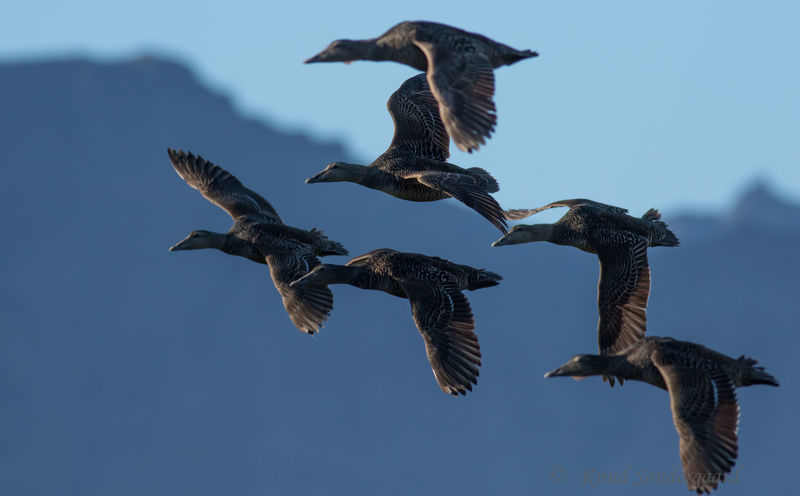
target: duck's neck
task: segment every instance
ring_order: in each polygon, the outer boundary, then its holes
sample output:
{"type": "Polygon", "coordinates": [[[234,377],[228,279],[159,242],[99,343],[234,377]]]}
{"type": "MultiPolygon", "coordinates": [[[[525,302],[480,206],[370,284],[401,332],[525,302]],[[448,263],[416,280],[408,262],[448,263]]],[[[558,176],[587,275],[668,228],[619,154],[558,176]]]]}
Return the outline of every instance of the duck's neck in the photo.
{"type": "Polygon", "coordinates": [[[231,234],[221,234],[222,240],[222,245],[216,248],[228,254],[242,257],[261,264],[266,264],[266,257],[264,252],[255,244],[231,234]]]}
{"type": "Polygon", "coordinates": [[[625,379],[636,379],[640,377],[636,367],[628,361],[628,357],[625,355],[613,354],[615,355],[604,355],[598,356],[599,371],[596,375],[616,376],[625,379]]]}
{"type": "Polygon", "coordinates": [[[226,251],[226,247],[230,245],[234,237],[226,233],[210,233],[210,236],[206,238],[207,245],[206,248],[211,248],[216,249],[222,251],[226,251]]]}
{"type": "Polygon", "coordinates": [[[339,265],[333,264],[325,264],[325,270],[322,277],[319,278],[314,282],[328,285],[335,284],[346,284],[359,287],[359,280],[363,271],[364,267],[339,265]]]}
{"type": "Polygon", "coordinates": [[[527,226],[522,232],[522,236],[526,240],[523,242],[535,242],[544,241],[555,242],[554,229],[554,224],[536,224],[527,226]]]}
{"type": "Polygon", "coordinates": [[[372,189],[384,189],[386,180],[389,176],[392,176],[376,167],[372,167],[356,164],[347,164],[349,169],[348,172],[348,181],[353,182],[372,189]]]}
{"type": "Polygon", "coordinates": [[[237,236],[227,233],[212,233],[207,239],[207,245],[203,248],[211,248],[219,250],[227,254],[246,258],[259,263],[267,263],[264,254],[259,250],[257,246],[252,243],[242,239],[237,236]]]}
{"type": "Polygon", "coordinates": [[[208,232],[201,238],[194,239],[196,240],[184,249],[216,249],[231,254],[238,254],[237,252],[241,241],[240,239],[227,233],[208,232]]]}
{"type": "Polygon", "coordinates": [[[173,251],[183,250],[216,249],[223,251],[227,242],[228,234],[212,232],[210,231],[199,231],[193,233],[172,248],[173,251]]]}
{"type": "Polygon", "coordinates": [[[376,61],[389,61],[393,50],[384,44],[378,43],[378,39],[369,39],[367,40],[355,40],[351,42],[361,55],[360,56],[361,60],[376,61]]]}
{"type": "Polygon", "coordinates": [[[258,246],[229,233],[218,233],[204,230],[202,231],[195,231],[169,250],[173,251],[207,249],[216,249],[228,254],[239,256],[250,259],[259,263],[266,263],[264,256],[258,246]]]}

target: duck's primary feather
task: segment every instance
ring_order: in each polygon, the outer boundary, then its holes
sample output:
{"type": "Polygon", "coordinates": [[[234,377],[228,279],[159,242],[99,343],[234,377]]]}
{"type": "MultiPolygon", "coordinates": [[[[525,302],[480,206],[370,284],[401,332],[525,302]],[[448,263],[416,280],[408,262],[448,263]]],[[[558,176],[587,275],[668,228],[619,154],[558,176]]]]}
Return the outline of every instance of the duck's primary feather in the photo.
{"type": "Polygon", "coordinates": [[[257,193],[247,188],[234,176],[222,168],[190,152],[185,152],[168,149],[169,157],[174,168],[179,175],[188,185],[197,190],[207,199],[224,210],[235,220],[245,216],[262,217],[264,222],[270,222],[283,223],[273,206],[257,193]]]}
{"type": "Polygon", "coordinates": [[[731,376],[716,362],[694,358],[690,364],[686,357],[667,348],[657,349],[651,356],[653,362],[663,377],[670,395],[671,407],[674,425],[679,435],[679,452],[689,488],[699,493],[708,492],[717,486],[732,469],[738,454],[738,430],[739,408],[731,376]]]}
{"type": "Polygon", "coordinates": [[[438,102],[444,123],[450,135],[459,148],[466,151],[478,149],[493,132],[497,121],[496,109],[493,98],[495,88],[493,68],[486,54],[477,50],[469,38],[460,38],[448,44],[415,40],[414,44],[422,50],[427,59],[429,68],[427,78],[432,91],[438,102]],[[457,48],[460,40],[461,47],[457,48]]]}
{"type": "Polygon", "coordinates": [[[476,384],[481,362],[481,355],[478,339],[474,332],[474,320],[469,303],[459,289],[452,285],[433,285],[426,281],[412,281],[399,281],[410,302],[414,321],[424,340],[427,355],[436,379],[443,391],[450,394],[464,393],[464,389],[472,391],[472,384],[476,384]]]}
{"type": "Polygon", "coordinates": [[[442,161],[446,161],[449,156],[449,136],[442,122],[436,100],[431,92],[423,74],[405,80],[402,86],[391,95],[387,103],[387,109],[392,117],[395,129],[393,139],[388,150],[398,154],[411,155],[442,161]]]}
{"type": "Polygon", "coordinates": [[[599,313],[598,332],[600,354],[609,354],[622,350],[645,335],[646,327],[646,311],[650,290],[650,271],[647,258],[647,240],[632,237],[627,244],[615,247],[599,246],[597,252],[600,263],[600,276],[598,286],[598,307],[599,313]]]}
{"type": "Polygon", "coordinates": [[[311,334],[318,332],[324,321],[328,318],[333,306],[333,296],[329,288],[322,286],[300,287],[290,287],[291,282],[303,276],[315,267],[321,263],[309,246],[298,243],[296,250],[284,253],[267,255],[266,259],[274,285],[281,295],[283,304],[291,320],[297,328],[311,334]]]}

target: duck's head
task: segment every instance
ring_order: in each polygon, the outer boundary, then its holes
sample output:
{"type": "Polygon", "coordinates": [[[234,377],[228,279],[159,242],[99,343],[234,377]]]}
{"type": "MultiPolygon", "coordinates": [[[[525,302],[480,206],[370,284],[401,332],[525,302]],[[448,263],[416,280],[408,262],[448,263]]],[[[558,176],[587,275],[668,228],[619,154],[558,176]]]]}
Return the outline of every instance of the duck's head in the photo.
{"type": "Polygon", "coordinates": [[[584,354],[580,354],[575,356],[563,365],[551,371],[547,372],[544,376],[546,378],[564,376],[570,376],[578,380],[585,377],[604,373],[605,362],[603,357],[596,355],[584,354]]]}
{"type": "Polygon", "coordinates": [[[363,59],[365,42],[360,40],[339,39],[332,42],[326,48],[316,55],[303,62],[307,64],[321,62],[343,62],[347,64],[355,60],[363,59]]]}
{"type": "Polygon", "coordinates": [[[299,287],[311,285],[325,285],[345,282],[348,280],[350,271],[348,267],[334,264],[320,264],[306,274],[302,277],[292,282],[290,286],[295,287],[299,287]]]}
{"type": "Polygon", "coordinates": [[[492,244],[493,247],[508,245],[519,244],[538,241],[546,241],[550,238],[552,231],[552,224],[536,224],[534,225],[517,225],[512,227],[508,233],[493,243],[492,244]]]}
{"type": "Polygon", "coordinates": [[[191,233],[181,241],[170,248],[169,251],[174,251],[200,249],[207,248],[215,246],[215,241],[218,235],[212,232],[204,230],[196,230],[191,233]]]}
{"type": "Polygon", "coordinates": [[[347,162],[332,162],[326,166],[323,170],[310,178],[306,179],[305,183],[332,182],[340,182],[344,181],[357,182],[359,178],[363,177],[366,167],[362,165],[346,163],[347,162]]]}

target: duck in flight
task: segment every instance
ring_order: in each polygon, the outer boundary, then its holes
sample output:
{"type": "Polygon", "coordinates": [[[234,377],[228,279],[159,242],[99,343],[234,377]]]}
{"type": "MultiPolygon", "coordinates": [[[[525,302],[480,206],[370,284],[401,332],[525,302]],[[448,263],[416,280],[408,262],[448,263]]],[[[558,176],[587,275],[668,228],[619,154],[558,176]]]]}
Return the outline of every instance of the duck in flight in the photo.
{"type": "Polygon", "coordinates": [[[393,119],[395,128],[393,139],[388,149],[368,166],[335,161],[317,174],[307,179],[307,183],[348,181],[381,191],[401,199],[420,202],[435,201],[453,197],[476,211],[505,234],[507,225],[504,211],[490,194],[500,190],[497,181],[486,171],[477,167],[465,169],[447,162],[449,155],[449,141],[447,132],[440,118],[439,110],[423,73],[406,80],[387,102],[387,108],[393,119]]]}
{"type": "Polygon", "coordinates": [[[594,375],[615,376],[621,379],[641,381],[669,391],[673,421],[679,436],[679,450],[685,476],[689,489],[698,493],[709,493],[730,473],[738,454],[738,430],[739,408],[734,388],[758,384],[778,386],[778,381],[761,367],[756,367],[757,361],[744,356],[734,359],[698,344],[667,338],[650,336],[639,340],[618,353],[605,355],[577,355],[560,367],[547,373],[545,377],[569,376],[578,379],[594,375]]]}
{"type": "MultiPolygon", "coordinates": [[[[646,329],[646,311],[650,290],[650,271],[647,256],[647,248],[653,246],[678,246],[679,240],[660,219],[661,215],[656,209],[649,209],[641,219],[628,215],[626,209],[584,199],[575,199],[554,202],[539,208],[530,210],[509,210],[506,217],[514,220],[523,218],[549,208],[568,207],[568,212],[554,224],[515,225],[507,235],[494,242],[491,246],[501,246],[540,241],[572,246],[597,255],[600,263],[600,277],[598,287],[598,306],[599,314],[598,331],[599,351],[601,355],[616,353],[626,348],[644,336],[646,329]]],[[[613,387],[614,377],[604,377],[613,387]]]]}
{"type": "Polygon", "coordinates": [[[326,255],[347,255],[347,251],[340,243],[330,240],[316,229],[306,230],[289,226],[284,223],[270,203],[257,193],[247,188],[234,176],[222,168],[192,153],[168,149],[169,158],[174,169],[187,184],[198,191],[208,200],[226,211],[234,219],[234,224],[227,233],[217,233],[205,230],[193,231],[183,240],[169,249],[175,251],[214,248],[231,255],[240,256],[259,263],[268,265],[274,283],[279,292],[291,320],[298,329],[311,335],[317,332],[329,315],[333,304],[333,294],[325,286],[291,287],[290,283],[306,274],[321,263],[316,257],[326,255]]]}
{"type": "Polygon", "coordinates": [[[460,150],[472,152],[480,147],[493,132],[497,121],[495,105],[493,99],[495,86],[493,69],[522,60],[538,56],[536,52],[529,50],[518,50],[484,36],[439,23],[420,21],[405,21],[394,26],[378,38],[363,40],[340,39],[333,42],[320,53],[308,59],[304,63],[329,62],[350,62],[356,60],[395,61],[427,73],[427,79],[437,102],[447,131],[460,150]]]}
{"type": "Polygon", "coordinates": [[[498,285],[502,277],[492,272],[454,263],[440,258],[411,253],[404,253],[389,249],[378,249],[355,258],[344,265],[323,264],[316,267],[303,277],[292,283],[293,288],[326,287],[330,284],[348,284],[362,289],[379,290],[395,296],[408,299],[411,305],[413,319],[424,341],[428,358],[436,380],[443,392],[457,396],[472,390],[472,385],[477,383],[481,361],[481,353],[477,337],[474,332],[474,320],[469,302],[463,294],[463,290],[474,290],[498,285]]]}

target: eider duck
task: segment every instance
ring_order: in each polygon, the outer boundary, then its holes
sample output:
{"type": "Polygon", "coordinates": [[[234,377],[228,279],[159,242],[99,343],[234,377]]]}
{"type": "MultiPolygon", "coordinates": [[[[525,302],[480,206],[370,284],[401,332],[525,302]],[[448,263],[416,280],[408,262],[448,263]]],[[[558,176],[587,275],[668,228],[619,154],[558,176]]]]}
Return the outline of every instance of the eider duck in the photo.
{"type": "MultiPolygon", "coordinates": [[[[597,255],[600,263],[600,277],[598,287],[598,304],[599,314],[598,331],[599,351],[601,355],[616,353],[643,337],[646,330],[646,310],[650,289],[650,271],[647,256],[647,248],[653,246],[675,246],[679,244],[679,240],[660,219],[661,215],[656,209],[650,209],[640,219],[626,214],[626,209],[584,199],[575,199],[555,202],[534,210],[511,210],[507,212],[508,219],[520,219],[546,209],[557,207],[569,207],[569,211],[554,224],[516,225],[506,235],[491,245],[500,246],[540,241],[572,246],[597,255]]],[[[614,378],[608,378],[610,385],[614,386],[614,378]]]]}
{"type": "Polygon", "coordinates": [[[395,61],[427,73],[427,78],[437,102],[447,130],[459,149],[470,152],[479,148],[493,132],[497,121],[495,105],[493,99],[495,83],[493,69],[537,56],[536,52],[529,50],[518,50],[483,36],[443,24],[421,21],[406,21],[396,25],[378,38],[363,40],[336,40],[320,53],[308,59],[304,63],[329,62],[350,62],[356,60],[395,61]]]}
{"type": "Polygon", "coordinates": [[[757,361],[743,355],[735,359],[694,343],[667,338],[650,336],[637,341],[623,351],[608,355],[577,355],[560,367],[547,373],[544,377],[571,376],[577,379],[593,375],[615,376],[621,379],[641,381],[669,391],[673,420],[680,439],[679,450],[684,472],[689,489],[698,493],[709,493],[730,473],[738,454],[738,430],[739,408],[734,389],[755,384],[778,386],[778,381],[761,367],[756,367],[757,361]]]}
{"type": "Polygon", "coordinates": [[[208,200],[226,211],[234,219],[234,224],[226,234],[202,230],[193,231],[183,240],[169,249],[173,251],[213,248],[269,266],[272,278],[291,320],[298,329],[311,335],[317,332],[330,313],[333,303],[333,296],[328,288],[319,286],[291,288],[290,283],[306,274],[321,263],[316,256],[331,255],[344,255],[349,252],[339,243],[330,240],[316,229],[305,230],[285,225],[271,204],[260,195],[247,188],[234,176],[222,168],[192,153],[168,149],[170,160],[175,170],[188,185],[197,190],[208,200]]]}
{"type": "Polygon", "coordinates": [[[294,288],[326,287],[330,284],[348,284],[362,289],[379,290],[395,296],[408,299],[411,305],[413,319],[424,341],[427,354],[436,380],[443,392],[457,396],[472,390],[472,385],[477,383],[481,361],[481,353],[477,337],[474,332],[474,321],[470,305],[461,291],[479,289],[498,285],[502,277],[492,272],[454,263],[440,258],[411,253],[404,253],[389,249],[378,249],[352,259],[345,265],[322,264],[316,267],[303,277],[292,283],[294,288]]]}
{"type": "Polygon", "coordinates": [[[449,155],[449,138],[441,120],[437,106],[423,73],[409,79],[392,94],[387,103],[387,108],[393,119],[395,127],[394,137],[388,149],[368,166],[334,161],[323,170],[305,181],[309,183],[349,181],[381,191],[401,199],[420,202],[440,200],[453,197],[476,211],[505,234],[507,225],[503,209],[490,194],[499,190],[498,182],[486,171],[477,167],[466,169],[447,162],[449,155]]]}

